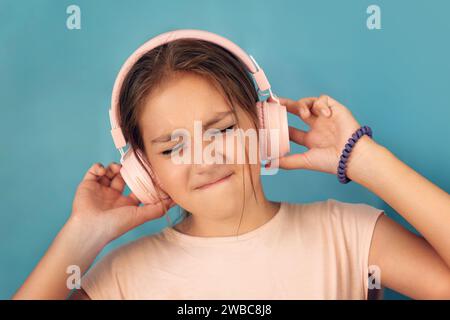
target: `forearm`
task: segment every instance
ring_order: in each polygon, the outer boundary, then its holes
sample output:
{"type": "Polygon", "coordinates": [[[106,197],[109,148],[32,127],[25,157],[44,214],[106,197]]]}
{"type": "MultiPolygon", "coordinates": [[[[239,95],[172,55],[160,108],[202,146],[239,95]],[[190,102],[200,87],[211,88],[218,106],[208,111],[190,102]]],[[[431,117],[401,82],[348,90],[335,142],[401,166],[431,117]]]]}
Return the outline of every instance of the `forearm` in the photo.
{"type": "Polygon", "coordinates": [[[432,183],[401,161],[391,152],[365,135],[356,144],[349,159],[347,173],[349,178],[370,190],[386,202],[420,232],[446,263],[450,268],[450,195],[432,183]]]}
{"type": "Polygon", "coordinates": [[[70,275],[67,271],[68,266],[75,265],[80,267],[80,276],[87,270],[103,247],[103,244],[90,234],[84,230],[73,221],[68,221],[55,238],[52,244],[38,264],[23,284],[11,299],[66,299],[71,291],[67,285],[67,280],[70,275]]]}

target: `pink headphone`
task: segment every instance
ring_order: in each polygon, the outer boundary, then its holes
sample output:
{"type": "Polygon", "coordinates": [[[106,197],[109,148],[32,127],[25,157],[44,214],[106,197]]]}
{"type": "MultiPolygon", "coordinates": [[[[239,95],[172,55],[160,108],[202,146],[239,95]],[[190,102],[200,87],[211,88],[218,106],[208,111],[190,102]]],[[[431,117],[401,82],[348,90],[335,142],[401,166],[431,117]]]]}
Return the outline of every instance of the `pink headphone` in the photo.
{"type": "Polygon", "coordinates": [[[119,99],[120,89],[125,77],[133,65],[147,52],[159,46],[178,39],[191,38],[208,41],[221,46],[235,55],[246,67],[253,76],[258,88],[258,93],[265,96],[270,95],[266,101],[258,101],[256,105],[260,123],[263,133],[260,138],[261,160],[275,159],[287,154],[290,150],[286,107],[281,105],[276,96],[272,93],[270,84],[264,73],[252,56],[247,55],[242,49],[228,39],[213,33],[201,30],[182,29],[167,32],[154,37],[139,47],[125,62],[121,68],[115,81],[112,93],[111,107],[109,111],[112,138],[121,155],[120,161],[122,165],[120,172],[124,180],[130,189],[143,204],[155,204],[159,201],[155,184],[160,188],[162,199],[169,198],[168,194],[164,192],[163,186],[149,166],[145,162],[141,151],[136,149],[136,153],[142,161],[150,174],[150,177],[129,147],[125,153],[122,149],[127,145],[119,121],[119,99]],[[272,129],[276,129],[278,136],[271,135],[272,129]],[[270,154],[273,149],[278,150],[278,154],[270,154]],[[277,147],[271,148],[275,142],[277,147]]]}

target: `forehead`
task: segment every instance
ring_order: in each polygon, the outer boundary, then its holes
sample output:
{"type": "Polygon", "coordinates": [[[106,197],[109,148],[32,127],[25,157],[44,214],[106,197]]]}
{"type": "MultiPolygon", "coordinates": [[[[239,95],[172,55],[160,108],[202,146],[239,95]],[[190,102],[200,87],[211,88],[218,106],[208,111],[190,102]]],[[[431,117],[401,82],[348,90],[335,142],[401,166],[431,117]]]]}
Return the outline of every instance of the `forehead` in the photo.
{"type": "Polygon", "coordinates": [[[147,135],[156,135],[164,132],[168,130],[193,125],[194,120],[206,121],[216,113],[221,112],[229,111],[230,108],[223,94],[213,85],[211,81],[199,75],[193,74],[183,74],[172,78],[158,88],[157,87],[146,100],[139,121],[144,134],[147,135]]]}

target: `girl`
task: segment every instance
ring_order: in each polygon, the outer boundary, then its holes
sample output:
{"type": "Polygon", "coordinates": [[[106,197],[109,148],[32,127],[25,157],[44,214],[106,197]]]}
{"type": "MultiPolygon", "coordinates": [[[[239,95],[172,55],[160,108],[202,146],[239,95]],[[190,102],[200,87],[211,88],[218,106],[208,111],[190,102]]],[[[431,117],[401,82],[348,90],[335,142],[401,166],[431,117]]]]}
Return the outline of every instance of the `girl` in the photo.
{"type": "MultiPolygon", "coordinates": [[[[191,152],[188,148],[167,137],[176,129],[184,128],[192,132],[194,121],[200,120],[206,127],[216,129],[218,137],[228,130],[258,128],[256,105],[258,97],[252,81],[241,62],[226,50],[214,44],[200,40],[182,39],[154,48],[138,60],[125,78],[120,94],[120,120],[126,139],[134,150],[141,150],[169,197],[154,205],[141,206],[135,194],[123,195],[125,183],[119,172],[121,165],[112,163],[105,167],[98,163],[89,168],[76,192],[71,215],[40,262],[13,298],[18,299],[65,299],[71,291],[66,284],[68,266],[76,266],[83,275],[80,288],[71,295],[70,299],[367,299],[370,287],[388,287],[415,299],[450,299],[450,198],[448,194],[411,169],[386,148],[365,135],[355,143],[347,164],[347,177],[372,191],[410,222],[424,237],[417,236],[395,222],[378,209],[362,203],[346,203],[331,199],[309,203],[278,202],[267,199],[261,185],[259,164],[175,164],[170,157],[175,152],[191,152]],[[142,223],[161,217],[176,203],[183,209],[184,219],[156,234],[143,237],[114,250],[89,269],[95,258],[106,244],[142,223]]],[[[309,148],[307,152],[282,157],[278,165],[284,169],[307,169],[336,174],[341,152],[348,139],[360,126],[347,108],[327,95],[297,100],[281,98],[280,102],[309,126],[308,132],[289,127],[291,141],[309,148]]],[[[229,157],[226,151],[220,156],[229,157]]]]}

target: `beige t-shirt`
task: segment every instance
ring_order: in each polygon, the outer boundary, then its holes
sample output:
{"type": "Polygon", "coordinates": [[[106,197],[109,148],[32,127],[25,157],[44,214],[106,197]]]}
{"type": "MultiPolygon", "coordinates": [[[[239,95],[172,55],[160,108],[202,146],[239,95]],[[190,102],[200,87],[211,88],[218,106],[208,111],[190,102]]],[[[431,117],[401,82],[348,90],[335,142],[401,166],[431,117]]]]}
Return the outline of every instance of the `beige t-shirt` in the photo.
{"type": "Polygon", "coordinates": [[[108,253],[83,276],[81,286],[92,299],[367,299],[368,285],[368,258],[372,235],[377,219],[384,211],[362,203],[349,203],[328,199],[329,200],[302,204],[282,202],[278,213],[262,226],[240,236],[218,237],[196,237],[181,233],[168,226],[159,233],[139,238],[108,253]]]}

